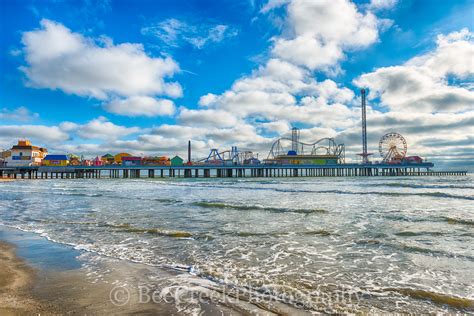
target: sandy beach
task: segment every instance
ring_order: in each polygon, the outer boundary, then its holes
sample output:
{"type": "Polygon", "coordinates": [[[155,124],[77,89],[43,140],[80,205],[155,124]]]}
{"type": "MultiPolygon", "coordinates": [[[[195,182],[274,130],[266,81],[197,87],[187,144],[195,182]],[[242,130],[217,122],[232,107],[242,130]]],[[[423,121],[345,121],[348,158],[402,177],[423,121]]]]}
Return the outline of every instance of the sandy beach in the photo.
{"type": "MultiPolygon", "coordinates": [[[[273,315],[266,308],[262,309],[248,302],[233,300],[230,305],[223,298],[222,294],[209,287],[199,279],[178,271],[168,270],[132,262],[104,257],[91,253],[80,252],[69,247],[51,242],[35,235],[0,226],[0,315],[61,315],[65,314],[98,315],[112,314],[117,315],[140,314],[167,315],[192,314],[198,311],[203,312],[207,315],[234,315],[249,314],[257,312],[262,315],[273,315]],[[160,293],[162,288],[169,296],[165,299],[151,299],[154,292],[160,293]],[[198,294],[204,298],[199,303],[190,296],[198,294]],[[149,294],[142,295],[139,289],[144,286],[149,294]],[[74,258],[79,253],[79,259],[74,258]],[[176,302],[176,295],[180,296],[176,302]],[[26,253],[26,258],[21,257],[26,253]]],[[[284,311],[287,307],[276,306],[284,311]]]]}
{"type": "MultiPolygon", "coordinates": [[[[122,314],[145,313],[172,314],[176,312],[172,304],[156,304],[152,302],[144,303],[139,302],[138,297],[133,294],[134,290],[132,285],[128,290],[132,294],[128,303],[123,305],[112,302],[110,296],[112,289],[117,286],[117,280],[130,280],[130,276],[140,275],[144,272],[138,265],[119,263],[106,269],[110,273],[98,282],[94,279],[97,275],[92,277],[83,269],[60,271],[44,271],[33,268],[16,255],[16,247],[12,244],[0,241],[0,315],[24,315],[39,314],[43,315],[76,314],[90,314],[94,315],[109,314],[122,314]]],[[[126,281],[120,287],[127,288],[126,281]]]]}
{"type": "Polygon", "coordinates": [[[33,283],[35,272],[33,269],[26,265],[24,261],[18,258],[15,254],[15,248],[13,245],[6,243],[0,241],[0,315],[12,315],[38,313],[53,313],[58,312],[51,306],[40,302],[32,297],[29,291],[33,283]]]}

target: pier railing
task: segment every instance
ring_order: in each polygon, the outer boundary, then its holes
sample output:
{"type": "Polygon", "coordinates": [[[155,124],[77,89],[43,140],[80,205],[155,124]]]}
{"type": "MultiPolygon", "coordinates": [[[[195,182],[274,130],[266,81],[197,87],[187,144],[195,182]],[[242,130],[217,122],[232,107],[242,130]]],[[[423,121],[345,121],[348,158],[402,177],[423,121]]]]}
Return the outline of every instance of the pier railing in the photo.
{"type": "Polygon", "coordinates": [[[119,165],[91,166],[45,167],[41,166],[23,167],[0,167],[0,177],[36,179],[43,179],[60,178],[64,179],[87,178],[135,178],[146,177],[153,178],[157,177],[164,178],[184,177],[190,178],[257,177],[353,177],[402,176],[465,176],[468,171],[442,171],[430,170],[434,167],[433,163],[425,163],[404,165],[384,164],[348,164],[326,165],[232,165],[194,165],[172,166],[123,166],[119,165]]]}

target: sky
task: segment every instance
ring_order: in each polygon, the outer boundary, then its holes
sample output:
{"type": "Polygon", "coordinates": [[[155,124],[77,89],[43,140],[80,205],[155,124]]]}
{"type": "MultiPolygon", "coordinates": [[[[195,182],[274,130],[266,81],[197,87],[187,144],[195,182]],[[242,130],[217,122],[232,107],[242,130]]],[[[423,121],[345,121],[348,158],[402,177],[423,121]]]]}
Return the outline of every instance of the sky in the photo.
{"type": "Polygon", "coordinates": [[[9,149],[20,138],[30,139],[34,144],[47,147],[50,153],[71,153],[92,157],[109,153],[127,152],[138,155],[186,155],[187,141],[192,140],[194,158],[206,157],[211,148],[226,150],[235,145],[241,150],[251,150],[265,159],[273,142],[281,137],[289,137],[292,127],[301,128],[301,141],[312,142],[328,136],[345,145],[347,161],[357,161],[361,149],[360,88],[368,89],[367,123],[369,152],[374,153],[372,160],[380,160],[378,140],[389,131],[403,134],[408,144],[408,155],[418,155],[431,161],[441,168],[474,170],[474,0],[443,1],[431,0],[177,0],[173,1],[157,0],[50,0],[0,0],[0,149],[9,149]]]}

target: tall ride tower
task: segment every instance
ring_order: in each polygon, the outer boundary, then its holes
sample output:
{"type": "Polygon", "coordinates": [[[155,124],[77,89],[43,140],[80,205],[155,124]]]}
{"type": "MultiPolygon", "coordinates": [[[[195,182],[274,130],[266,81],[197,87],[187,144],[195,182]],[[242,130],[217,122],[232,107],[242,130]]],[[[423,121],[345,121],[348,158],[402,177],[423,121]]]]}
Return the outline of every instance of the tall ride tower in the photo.
{"type": "Polygon", "coordinates": [[[292,151],[294,151],[297,155],[299,152],[298,147],[300,135],[300,131],[299,128],[293,127],[292,130],[292,134],[291,138],[292,142],[292,151]]]}
{"type": "Polygon", "coordinates": [[[366,115],[366,92],[365,88],[360,90],[361,94],[361,101],[362,123],[362,153],[357,155],[362,156],[362,163],[364,164],[368,164],[369,162],[368,156],[373,154],[367,152],[367,136],[366,115]]]}

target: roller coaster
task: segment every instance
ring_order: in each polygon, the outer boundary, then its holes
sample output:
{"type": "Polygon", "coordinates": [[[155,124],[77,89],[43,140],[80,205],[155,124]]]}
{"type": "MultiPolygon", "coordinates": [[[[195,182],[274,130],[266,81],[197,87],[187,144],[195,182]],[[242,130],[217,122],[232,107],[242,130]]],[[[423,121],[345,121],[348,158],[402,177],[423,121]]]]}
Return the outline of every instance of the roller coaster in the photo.
{"type": "Polygon", "coordinates": [[[202,164],[200,163],[209,164],[230,164],[234,165],[251,164],[257,161],[252,151],[239,151],[236,146],[233,146],[231,150],[227,150],[219,152],[218,149],[213,148],[207,157],[195,161],[196,164],[202,164]]]}
{"type": "Polygon", "coordinates": [[[280,138],[273,143],[268,155],[267,160],[271,160],[283,156],[288,155],[291,151],[293,155],[330,156],[336,156],[338,160],[338,163],[345,163],[345,148],[344,144],[336,144],[334,138],[323,138],[311,143],[306,143],[299,141],[299,137],[294,137],[292,138],[280,138]]]}

